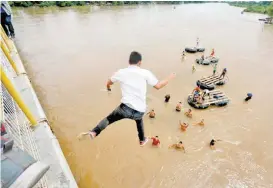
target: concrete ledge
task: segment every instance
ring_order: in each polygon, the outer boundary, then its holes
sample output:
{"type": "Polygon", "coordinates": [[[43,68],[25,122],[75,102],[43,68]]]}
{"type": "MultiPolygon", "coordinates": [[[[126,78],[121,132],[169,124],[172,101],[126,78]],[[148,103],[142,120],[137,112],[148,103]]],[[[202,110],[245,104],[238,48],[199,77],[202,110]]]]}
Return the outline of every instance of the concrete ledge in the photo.
{"type": "Polygon", "coordinates": [[[24,67],[15,45],[13,42],[14,49],[12,52],[12,56],[15,63],[17,67],[20,75],[13,79],[13,81],[18,91],[21,95],[24,101],[39,123],[34,129],[34,135],[35,139],[40,155],[41,159],[40,161],[44,163],[49,165],[50,167],[46,174],[49,186],[49,187],[54,188],[76,188],[78,187],[76,182],[64,156],[58,141],[52,132],[49,125],[48,125],[46,116],[40,103],[29,79],[27,75],[24,67]]]}

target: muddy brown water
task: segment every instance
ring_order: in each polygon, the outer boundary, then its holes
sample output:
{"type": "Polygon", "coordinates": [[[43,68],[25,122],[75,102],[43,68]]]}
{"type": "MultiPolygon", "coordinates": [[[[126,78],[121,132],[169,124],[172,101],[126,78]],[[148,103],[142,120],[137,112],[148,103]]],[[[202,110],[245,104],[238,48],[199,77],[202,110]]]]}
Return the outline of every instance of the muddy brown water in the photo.
{"type": "Polygon", "coordinates": [[[108,7],[103,8],[89,7],[60,9],[56,8],[39,8],[19,9],[14,11],[14,24],[16,31],[16,42],[32,81],[77,182],[80,188],[101,187],[110,188],[186,187],[273,187],[273,125],[271,116],[273,111],[273,26],[261,26],[257,19],[266,16],[255,14],[241,14],[241,9],[222,4],[190,4],[176,6],[176,10],[170,5],[154,5],[126,7],[108,7]],[[115,84],[110,95],[105,90],[105,84],[109,76],[118,69],[127,66],[128,56],[133,49],[143,54],[143,67],[151,70],[160,79],[175,71],[178,75],[167,87],[159,91],[149,88],[147,100],[149,108],[154,108],[157,114],[155,119],[144,118],[146,135],[158,135],[162,143],[161,148],[153,148],[150,143],[143,148],[139,147],[135,123],[127,119],[112,125],[93,141],[87,140],[80,142],[76,139],[77,134],[92,128],[118,105],[121,97],[119,86],[115,84]],[[184,47],[195,45],[196,37],[200,37],[200,44],[206,48],[206,56],[214,47],[216,56],[220,58],[218,71],[225,67],[228,69],[228,84],[218,88],[225,92],[231,100],[228,106],[220,108],[212,107],[206,110],[193,110],[193,119],[188,119],[181,113],[176,113],[174,109],[177,102],[182,101],[184,110],[190,108],[185,99],[195,86],[195,81],[204,76],[212,74],[212,66],[196,66],[197,72],[191,73],[194,60],[202,54],[187,54],[186,59],[181,61],[181,53],[184,47]],[[186,150],[186,154],[168,149],[168,145],[183,140],[186,150]],[[180,132],[178,124],[179,120],[191,123],[186,132],[180,132]],[[216,151],[209,150],[208,143],[213,138],[224,140],[216,144],[216,151]],[[206,120],[204,128],[191,125],[203,118],[206,120]],[[248,92],[253,92],[253,99],[246,104],[243,100],[248,92]],[[166,105],[163,101],[166,93],[171,94],[170,103],[166,105]]]}

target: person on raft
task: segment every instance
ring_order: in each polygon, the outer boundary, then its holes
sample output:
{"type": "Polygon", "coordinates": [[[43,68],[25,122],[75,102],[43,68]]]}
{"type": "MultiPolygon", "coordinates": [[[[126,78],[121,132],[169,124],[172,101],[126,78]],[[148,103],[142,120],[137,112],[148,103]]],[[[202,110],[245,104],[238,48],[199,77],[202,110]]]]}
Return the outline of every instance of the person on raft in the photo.
{"type": "Polygon", "coordinates": [[[146,114],[149,115],[150,118],[155,118],[155,113],[153,108],[151,111],[146,114]]]}
{"type": "Polygon", "coordinates": [[[201,90],[201,89],[198,85],[197,88],[196,86],[192,92],[192,94],[197,94],[198,93],[199,94],[201,90]]]}
{"type": "Polygon", "coordinates": [[[89,131],[81,133],[78,137],[80,139],[85,136],[89,136],[90,138],[94,138],[100,134],[106,127],[115,122],[124,119],[130,119],[135,121],[137,127],[139,142],[140,146],[144,146],[148,142],[148,138],[146,138],[144,133],[143,116],[146,110],[146,100],[147,84],[152,86],[158,90],[165,86],[175,77],[175,73],[170,74],[166,79],[160,81],[148,70],[140,68],[142,61],[142,57],[140,53],[134,51],[130,53],[129,62],[129,67],[122,69],[118,70],[108,81],[106,87],[110,90],[112,85],[116,82],[120,82],[122,96],[121,103],[115,110],[102,120],[99,123],[96,127],[89,131]]]}
{"type": "Polygon", "coordinates": [[[214,57],[215,53],[215,51],[213,47],[211,54],[210,53],[210,57],[214,57]]]}
{"type": "Polygon", "coordinates": [[[203,101],[204,99],[205,101],[205,97],[208,96],[210,97],[208,98],[211,98],[210,93],[211,92],[207,89],[206,89],[202,92],[202,96],[201,96],[203,101]]]}
{"type": "Polygon", "coordinates": [[[185,154],[185,149],[183,144],[181,140],[179,143],[173,144],[169,146],[169,149],[173,149],[171,148],[182,151],[183,150],[185,154]]]}
{"type": "Polygon", "coordinates": [[[184,123],[183,121],[183,124],[180,120],[179,122],[181,131],[186,131],[187,127],[188,129],[189,124],[188,123],[184,123]]]}
{"type": "Polygon", "coordinates": [[[201,59],[203,62],[205,58],[204,55],[204,54],[202,54],[201,59]]]}
{"type": "Polygon", "coordinates": [[[206,125],[204,123],[204,119],[203,119],[199,122],[192,125],[196,125],[203,126],[206,125]]]}
{"type": "Polygon", "coordinates": [[[185,111],[185,115],[190,118],[192,118],[192,110],[190,108],[186,113],[185,111]]]}
{"type": "Polygon", "coordinates": [[[181,111],[182,106],[182,102],[179,102],[176,106],[176,111],[179,112],[181,111]]]}
{"type": "Polygon", "coordinates": [[[247,93],[247,97],[245,99],[246,102],[251,99],[253,95],[251,94],[253,93],[247,93]]]}
{"type": "Polygon", "coordinates": [[[220,80],[222,76],[224,80],[225,77],[227,72],[227,68],[224,68],[220,76],[219,77],[220,80]]]}
{"type": "Polygon", "coordinates": [[[210,144],[209,144],[211,149],[215,149],[215,145],[216,141],[222,141],[218,139],[219,140],[214,140],[213,138],[210,142],[210,144]]]}
{"type": "Polygon", "coordinates": [[[152,145],[154,146],[158,146],[156,147],[160,146],[160,141],[158,137],[159,136],[154,136],[156,137],[150,137],[151,140],[152,138],[152,145]]]}
{"type": "Polygon", "coordinates": [[[168,103],[170,99],[170,95],[168,93],[165,97],[165,102],[168,103]]]}
{"type": "Polygon", "coordinates": [[[193,96],[191,97],[193,97],[193,101],[196,101],[200,96],[201,88],[198,86],[195,88],[194,89],[192,92],[193,96]]]}

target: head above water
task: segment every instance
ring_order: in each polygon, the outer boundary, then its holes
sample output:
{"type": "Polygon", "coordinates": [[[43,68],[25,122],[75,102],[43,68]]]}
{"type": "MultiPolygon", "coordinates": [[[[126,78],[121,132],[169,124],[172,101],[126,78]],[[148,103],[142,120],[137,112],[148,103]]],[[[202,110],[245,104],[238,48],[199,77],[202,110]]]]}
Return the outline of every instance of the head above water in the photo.
{"type": "Polygon", "coordinates": [[[134,51],[132,52],[131,53],[129,59],[129,64],[132,65],[136,65],[140,66],[141,64],[142,58],[141,54],[135,51],[134,51]]]}

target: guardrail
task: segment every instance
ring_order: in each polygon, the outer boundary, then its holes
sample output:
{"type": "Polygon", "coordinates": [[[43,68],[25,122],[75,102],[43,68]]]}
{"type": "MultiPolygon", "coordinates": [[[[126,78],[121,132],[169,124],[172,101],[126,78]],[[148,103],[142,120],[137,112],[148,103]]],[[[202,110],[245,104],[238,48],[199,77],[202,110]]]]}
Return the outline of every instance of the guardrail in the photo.
{"type": "MultiPolygon", "coordinates": [[[[13,79],[18,76],[18,70],[10,54],[12,47],[7,40],[9,40],[1,30],[1,62],[0,66],[1,71],[0,75],[1,79],[0,96],[0,119],[5,125],[7,131],[11,137],[14,141],[14,145],[22,150],[26,152],[36,160],[41,160],[38,148],[35,141],[31,127],[31,125],[36,125],[37,123],[34,117],[28,109],[24,103],[16,89],[13,79]]],[[[44,188],[48,186],[47,178],[45,174],[40,180],[34,187],[40,188],[44,188]]]]}
{"type": "MultiPolygon", "coordinates": [[[[50,167],[45,176],[39,181],[35,187],[42,188],[48,187],[53,188],[78,188],[77,184],[69,167],[57,139],[51,130],[44,112],[29,79],[15,45],[5,34],[1,26],[1,48],[0,53],[1,57],[0,72],[1,81],[0,94],[0,120],[4,120],[7,125],[7,131],[14,140],[14,145],[18,147],[25,152],[37,160],[44,164],[48,164],[50,167]]],[[[19,180],[15,183],[21,182],[22,178],[18,178],[19,180]]],[[[39,167],[43,165],[35,165],[39,167]]],[[[40,173],[36,175],[39,176],[40,173]]]]}

